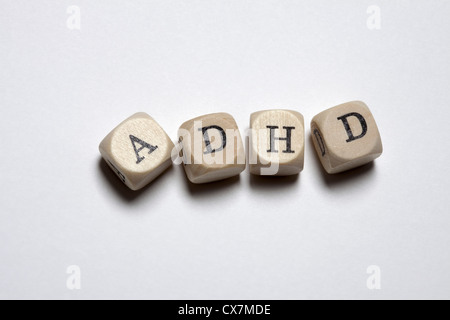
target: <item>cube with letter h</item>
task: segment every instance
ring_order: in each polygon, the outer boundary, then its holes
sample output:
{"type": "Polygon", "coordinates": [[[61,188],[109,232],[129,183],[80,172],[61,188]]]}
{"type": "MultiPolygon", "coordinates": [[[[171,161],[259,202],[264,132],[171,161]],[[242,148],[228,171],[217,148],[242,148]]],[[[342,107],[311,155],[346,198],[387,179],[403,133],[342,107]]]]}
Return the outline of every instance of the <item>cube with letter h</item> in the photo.
{"type": "Polygon", "coordinates": [[[327,173],[332,174],[338,173],[369,163],[381,155],[383,150],[381,138],[376,123],[372,114],[365,103],[358,101],[353,101],[335,107],[322,112],[314,117],[311,123],[311,133],[314,145],[319,158],[323,166],[327,173]]]}
{"type": "Polygon", "coordinates": [[[186,122],[181,125],[178,134],[181,147],[180,155],[183,159],[185,172],[188,178],[192,183],[197,184],[207,183],[225,179],[238,175],[245,169],[246,165],[245,152],[241,136],[237,125],[233,117],[226,113],[216,113],[199,117],[186,122]]]}
{"type": "Polygon", "coordinates": [[[99,146],[100,152],[107,163],[120,179],[125,184],[132,190],[138,190],[147,185],[172,165],[171,153],[174,148],[174,144],[163,129],[159,125],[155,120],[145,113],[137,113],[124,121],[109,134],[104,139],[99,146]]]}
{"type": "Polygon", "coordinates": [[[257,112],[252,114],[250,119],[251,137],[249,145],[249,151],[250,173],[257,175],[264,175],[285,176],[298,174],[303,170],[304,162],[304,147],[305,145],[304,122],[303,116],[298,112],[289,110],[268,110],[257,112]]]}

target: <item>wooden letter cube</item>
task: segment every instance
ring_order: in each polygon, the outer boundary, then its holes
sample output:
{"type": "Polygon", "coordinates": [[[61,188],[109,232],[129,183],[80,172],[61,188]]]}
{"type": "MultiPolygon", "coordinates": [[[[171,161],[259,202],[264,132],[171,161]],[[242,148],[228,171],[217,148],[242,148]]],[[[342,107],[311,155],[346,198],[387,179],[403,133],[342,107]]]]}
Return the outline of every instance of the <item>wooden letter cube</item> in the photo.
{"type": "Polygon", "coordinates": [[[181,126],[178,133],[184,165],[185,171],[188,178],[192,183],[197,184],[206,183],[226,179],[238,175],[245,170],[246,163],[244,147],[238,127],[234,119],[231,115],[224,113],[218,113],[199,117],[186,122],[181,126]]]}
{"type": "Polygon", "coordinates": [[[151,182],[168,168],[172,165],[171,153],[174,147],[173,143],[166,133],[153,118],[144,113],[137,113],[123,122],[110,133],[106,137],[101,143],[99,148],[101,154],[110,167],[127,186],[133,190],[139,190],[151,182]]]}
{"type": "Polygon", "coordinates": [[[299,173],[303,170],[304,162],[305,131],[304,126],[304,119],[302,115],[296,111],[284,110],[267,110],[253,113],[250,120],[251,136],[249,147],[249,151],[250,173],[257,175],[272,175],[281,176],[294,175],[299,173]]]}
{"type": "Polygon", "coordinates": [[[378,129],[373,116],[365,103],[359,101],[355,101],[340,105],[322,112],[314,117],[311,123],[311,132],[314,145],[321,162],[324,168],[329,174],[333,174],[341,172],[369,163],[381,155],[383,150],[381,139],[378,129]]]}

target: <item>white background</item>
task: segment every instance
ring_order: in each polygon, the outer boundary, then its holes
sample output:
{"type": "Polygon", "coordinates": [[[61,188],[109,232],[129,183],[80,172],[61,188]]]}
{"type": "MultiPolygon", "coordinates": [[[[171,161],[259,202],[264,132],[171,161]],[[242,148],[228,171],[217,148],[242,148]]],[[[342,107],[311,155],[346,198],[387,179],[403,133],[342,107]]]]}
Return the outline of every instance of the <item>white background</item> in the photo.
{"type": "Polygon", "coordinates": [[[130,298],[169,299],[450,298],[449,122],[450,112],[450,1],[325,1],[261,0],[145,1],[80,0],[60,1],[0,1],[0,164],[1,168],[0,219],[0,298],[54,298],[63,299],[130,298]],[[366,101],[376,118],[384,145],[384,154],[371,165],[336,177],[324,174],[308,138],[304,170],[298,178],[260,179],[243,172],[240,178],[196,188],[187,182],[182,167],[174,167],[141,193],[129,192],[99,158],[98,144],[111,129],[134,112],[143,111],[153,116],[175,141],[178,126],[188,119],[211,112],[230,112],[244,131],[251,113],[265,108],[287,108],[302,112],[308,125],[314,115],[327,108],[355,99],[366,101]],[[71,265],[80,266],[82,290],[72,292],[66,288],[66,268],[71,265]],[[371,291],[366,286],[368,266],[380,266],[382,290],[371,291]],[[370,4],[381,8],[381,30],[369,30],[366,24],[370,4]],[[81,30],[70,30],[67,26],[69,5],[78,5],[81,11],[81,30]]]}

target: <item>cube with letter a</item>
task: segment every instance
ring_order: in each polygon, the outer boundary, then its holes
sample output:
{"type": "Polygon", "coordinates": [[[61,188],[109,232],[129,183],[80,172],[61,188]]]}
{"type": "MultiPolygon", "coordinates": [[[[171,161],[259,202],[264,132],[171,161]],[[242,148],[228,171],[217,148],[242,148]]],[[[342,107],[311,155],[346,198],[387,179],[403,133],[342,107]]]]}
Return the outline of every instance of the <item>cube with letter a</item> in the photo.
{"type": "Polygon", "coordinates": [[[105,137],[99,147],[100,152],[107,163],[120,179],[125,184],[132,190],[138,190],[147,185],[172,165],[171,153],[174,148],[174,144],[165,132],[155,120],[145,113],[137,113],[124,121],[105,137]]]}
{"type": "Polygon", "coordinates": [[[383,149],[380,135],[377,125],[373,116],[366,104],[360,101],[348,102],[324,111],[314,117],[311,123],[311,133],[313,142],[318,156],[323,166],[327,173],[333,174],[345,171],[368,163],[379,157],[382,153],[383,149]]]}
{"type": "Polygon", "coordinates": [[[180,153],[183,158],[185,172],[188,178],[192,183],[197,184],[207,183],[225,179],[239,175],[245,169],[246,165],[245,152],[241,136],[237,125],[233,117],[226,113],[216,113],[199,117],[188,121],[182,124],[178,132],[179,140],[181,147],[180,153]]]}

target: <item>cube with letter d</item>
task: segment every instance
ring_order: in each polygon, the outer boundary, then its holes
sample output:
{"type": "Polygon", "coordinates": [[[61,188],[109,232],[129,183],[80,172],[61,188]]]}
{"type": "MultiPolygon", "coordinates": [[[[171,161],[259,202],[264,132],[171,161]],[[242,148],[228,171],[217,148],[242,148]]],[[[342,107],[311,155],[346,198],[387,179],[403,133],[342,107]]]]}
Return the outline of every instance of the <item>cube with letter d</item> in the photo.
{"type": "Polygon", "coordinates": [[[195,184],[201,184],[226,179],[238,175],[245,170],[246,165],[245,152],[241,136],[237,125],[233,117],[226,113],[216,113],[199,117],[188,121],[182,124],[178,132],[179,141],[181,148],[180,154],[183,158],[184,168],[187,176],[190,181],[195,184]]]}
{"type": "Polygon", "coordinates": [[[327,173],[332,174],[342,172],[368,163],[379,157],[383,151],[382,142],[375,119],[366,104],[360,101],[348,102],[324,111],[314,117],[311,123],[311,133],[313,142],[318,156],[323,166],[327,173]]]}

